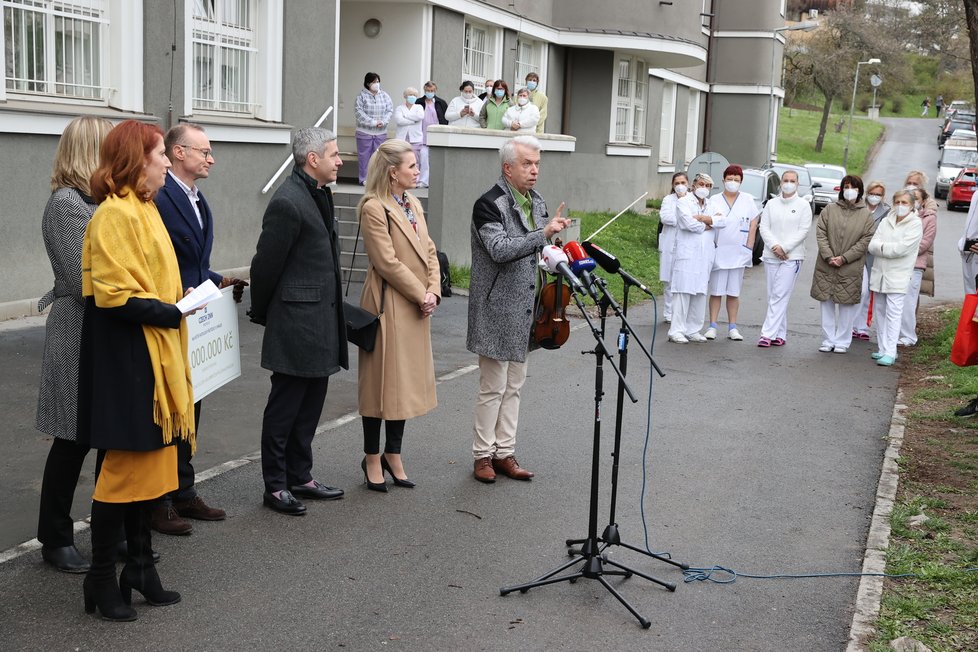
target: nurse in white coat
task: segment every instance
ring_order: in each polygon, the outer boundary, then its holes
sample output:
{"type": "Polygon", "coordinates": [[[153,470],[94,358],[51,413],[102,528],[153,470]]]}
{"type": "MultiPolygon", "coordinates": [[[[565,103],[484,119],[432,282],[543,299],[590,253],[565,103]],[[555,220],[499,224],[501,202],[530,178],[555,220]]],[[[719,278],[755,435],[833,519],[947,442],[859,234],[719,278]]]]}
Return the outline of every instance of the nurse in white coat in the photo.
{"type": "Polygon", "coordinates": [[[877,314],[875,318],[879,351],[872,354],[878,365],[891,366],[895,361],[904,300],[910,282],[923,232],[921,220],[914,211],[914,197],[905,189],[893,194],[893,209],[880,223],[868,246],[868,252],[875,257],[870,277],[870,286],[874,294],[874,308],[877,314]]]}
{"type": "Polygon", "coordinates": [[[744,340],[737,327],[739,304],[745,269],[752,266],[752,249],[756,233],[758,212],[752,196],[739,191],[744,173],[739,165],[729,165],[724,172],[724,192],[710,198],[710,212],[721,216],[715,221],[724,225],[722,230],[718,228],[716,238],[716,257],[709,284],[709,302],[710,324],[705,336],[709,339],[716,339],[717,325],[722,301],[725,296],[728,321],[728,339],[736,341],[744,340]]]}
{"type": "Polygon", "coordinates": [[[673,307],[672,320],[669,331],[669,340],[676,343],[705,342],[706,338],[699,332],[703,325],[706,306],[706,293],[715,255],[714,230],[714,216],[709,214],[709,196],[713,183],[711,176],[700,173],[694,178],[693,192],[677,202],[677,230],[670,284],[673,292],[673,307]]]}
{"type": "Polygon", "coordinates": [[[660,223],[662,227],[658,237],[660,280],[663,284],[664,306],[663,312],[665,322],[670,324],[672,317],[672,294],[670,283],[677,228],[677,202],[687,194],[688,186],[688,179],[686,173],[678,172],[672,176],[672,192],[664,197],[660,209],[660,223]]]}
{"type": "Polygon", "coordinates": [[[765,269],[767,284],[768,307],[758,343],[758,347],[783,346],[786,342],[788,304],[805,255],[805,240],[810,230],[813,218],[810,203],[797,195],[798,175],[795,170],[786,170],[782,176],[781,194],[779,198],[770,200],[765,206],[758,227],[765,245],[762,257],[765,269]]]}

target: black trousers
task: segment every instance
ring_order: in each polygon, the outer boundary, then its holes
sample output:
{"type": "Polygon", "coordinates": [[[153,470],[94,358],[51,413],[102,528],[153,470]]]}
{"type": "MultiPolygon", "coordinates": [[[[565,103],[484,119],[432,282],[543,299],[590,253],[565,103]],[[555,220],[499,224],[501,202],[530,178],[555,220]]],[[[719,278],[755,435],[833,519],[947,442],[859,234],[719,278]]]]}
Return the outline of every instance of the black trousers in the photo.
{"type": "MultiPolygon", "coordinates": [[[[364,441],[363,449],[365,454],[378,454],[380,450],[379,442],[382,419],[374,417],[362,416],[363,433],[364,441]]],[[[384,453],[400,454],[406,420],[386,420],[386,435],[384,453]]]]}
{"type": "Polygon", "coordinates": [[[73,441],[58,438],[54,438],[47,459],[43,473],[38,522],[37,538],[46,547],[55,548],[73,545],[73,523],[70,512],[76,487],[85,458],[90,449],[73,441]]]}
{"type": "MultiPolygon", "coordinates": [[[[195,486],[195,471],[191,462],[192,458],[192,452],[190,443],[182,439],[178,439],[176,443],[177,449],[178,488],[160,498],[161,503],[169,505],[175,502],[186,502],[198,495],[195,486]]],[[[194,406],[195,428],[198,437],[202,401],[197,401],[194,406]]]]}
{"type": "Polygon", "coordinates": [[[286,490],[290,486],[304,484],[312,480],[312,441],[321,416],[328,387],[328,377],[312,378],[300,377],[274,372],[271,376],[271,389],[263,417],[261,444],[262,472],[266,491],[272,492],[286,490]]]}

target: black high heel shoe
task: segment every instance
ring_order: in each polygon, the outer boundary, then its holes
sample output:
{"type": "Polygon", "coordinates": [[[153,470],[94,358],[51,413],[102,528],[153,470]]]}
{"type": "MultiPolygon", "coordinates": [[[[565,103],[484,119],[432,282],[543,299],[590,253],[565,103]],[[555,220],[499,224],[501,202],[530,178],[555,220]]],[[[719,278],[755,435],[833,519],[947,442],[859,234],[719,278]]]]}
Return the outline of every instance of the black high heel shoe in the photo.
{"type": "Polygon", "coordinates": [[[122,600],[126,605],[131,605],[133,588],[142,594],[148,604],[155,606],[168,606],[182,601],[180,593],[163,589],[156,569],[152,565],[140,567],[128,564],[124,567],[119,580],[120,591],[122,600]]]}
{"type": "Polygon", "coordinates": [[[396,477],[389,464],[389,463],[383,454],[381,457],[381,462],[382,470],[387,472],[391,477],[396,486],[407,488],[414,488],[418,485],[407,478],[401,479],[396,477]]]}
{"type": "Polygon", "coordinates": [[[371,490],[386,493],[388,489],[385,481],[380,483],[374,483],[370,481],[367,475],[366,464],[366,460],[365,456],[362,460],[361,465],[364,475],[364,482],[369,490],[371,490]]]}

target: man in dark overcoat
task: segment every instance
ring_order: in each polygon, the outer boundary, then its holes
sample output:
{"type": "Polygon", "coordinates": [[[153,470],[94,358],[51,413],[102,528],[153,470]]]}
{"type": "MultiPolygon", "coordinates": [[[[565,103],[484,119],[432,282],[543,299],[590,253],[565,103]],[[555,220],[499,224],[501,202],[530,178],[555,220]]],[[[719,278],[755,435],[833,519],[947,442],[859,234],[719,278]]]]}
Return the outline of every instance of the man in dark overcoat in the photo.
{"type": "Polygon", "coordinates": [[[272,371],[270,393],[263,417],[261,444],[262,471],[265,485],[264,505],[282,513],[298,515],[307,511],[299,498],[330,500],[342,497],[343,491],[320,483],[312,477],[312,442],[326,397],[329,376],[349,366],[341,292],[338,235],[331,192],[325,186],[335,181],[342,163],[333,133],[321,128],[305,128],[294,133],[292,146],[295,165],[291,174],[273,196],[263,216],[262,229],[251,266],[251,321],[265,326],[261,360],[262,367],[272,371]]]}
{"type": "Polygon", "coordinates": [[[536,137],[525,135],[509,139],[500,150],[502,173],[498,182],[479,198],[474,205],[471,229],[471,275],[468,314],[467,349],[479,356],[480,382],[474,422],[474,477],[481,482],[494,483],[497,472],[514,479],[529,480],[534,474],[520,466],[514,455],[521,388],[526,378],[526,362],[537,287],[537,262],[539,253],[553,235],[564,229],[570,222],[562,216],[563,203],[550,220],[544,199],[534,189],[539,171],[541,144],[536,137]]]}
{"type": "MultiPolygon", "coordinates": [[[[182,288],[194,288],[209,279],[221,288],[234,285],[234,299],[239,302],[246,282],[239,279],[226,278],[210,269],[210,259],[214,238],[214,220],[209,204],[195,182],[209,177],[209,171],[215,160],[210,142],[202,127],[191,123],[182,123],[168,130],[164,140],[167,156],[171,163],[165,183],[154,200],[172,241],[180,270],[182,288]]],[[[226,514],[224,510],[208,506],[197,492],[190,443],[180,439],[177,443],[179,488],[161,498],[151,513],[151,528],[163,534],[180,535],[191,534],[192,525],[187,518],[210,521],[225,520],[226,514]]],[[[199,442],[201,401],[195,402],[195,424],[199,442]]]]}

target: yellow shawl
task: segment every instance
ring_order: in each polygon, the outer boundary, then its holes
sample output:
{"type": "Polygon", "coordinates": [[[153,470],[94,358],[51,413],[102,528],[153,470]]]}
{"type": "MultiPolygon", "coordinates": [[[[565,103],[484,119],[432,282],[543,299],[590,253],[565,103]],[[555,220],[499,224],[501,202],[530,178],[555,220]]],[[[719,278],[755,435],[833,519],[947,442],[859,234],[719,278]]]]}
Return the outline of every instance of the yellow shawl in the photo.
{"type": "MultiPolygon", "coordinates": [[[[100,204],[88,226],[82,246],[82,291],[84,296],[94,296],[96,307],[107,308],[123,306],[130,298],[152,299],[175,304],[183,295],[178,264],[171,240],[154,202],[140,200],[134,191],[126,187],[124,197],[112,194],[100,204]]],[[[155,380],[154,399],[154,422],[162,428],[163,444],[170,444],[174,437],[187,440],[195,450],[194,404],[190,370],[187,360],[188,333],[186,323],[182,320],[179,329],[142,325],[155,380]]]]}

